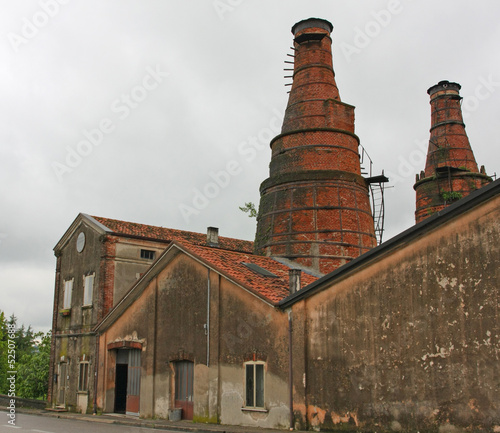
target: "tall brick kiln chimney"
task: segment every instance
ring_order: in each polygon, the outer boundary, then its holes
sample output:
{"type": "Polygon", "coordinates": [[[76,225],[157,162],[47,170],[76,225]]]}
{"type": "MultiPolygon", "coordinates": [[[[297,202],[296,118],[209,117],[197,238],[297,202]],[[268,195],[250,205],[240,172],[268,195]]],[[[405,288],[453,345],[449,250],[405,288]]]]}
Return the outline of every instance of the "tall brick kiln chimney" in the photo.
{"type": "Polygon", "coordinates": [[[331,23],[322,19],[311,18],[294,24],[292,31],[294,38],[294,57],[293,80],[281,133],[271,141],[272,156],[270,166],[270,176],[260,187],[261,196],[255,244],[256,253],[287,258],[326,274],[376,246],[376,241],[367,184],[361,173],[358,149],[359,139],[354,133],[354,107],[341,102],[333,69],[330,32],[334,29],[331,23]]]}
{"type": "Polygon", "coordinates": [[[431,120],[430,137],[425,170],[416,175],[416,182],[414,186],[416,193],[416,206],[415,217],[417,224],[432,214],[441,210],[453,202],[467,195],[492,181],[491,177],[486,175],[484,166],[479,170],[466,133],[461,110],[461,99],[459,92],[461,88],[459,84],[447,81],[442,81],[427,90],[430,96],[431,114],[431,120]]]}

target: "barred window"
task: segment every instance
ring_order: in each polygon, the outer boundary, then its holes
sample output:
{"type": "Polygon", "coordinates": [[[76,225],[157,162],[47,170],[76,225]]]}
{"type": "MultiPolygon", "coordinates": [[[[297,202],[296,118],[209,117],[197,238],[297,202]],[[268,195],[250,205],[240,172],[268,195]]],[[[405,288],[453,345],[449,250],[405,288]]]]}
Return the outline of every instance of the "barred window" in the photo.
{"type": "Polygon", "coordinates": [[[155,256],[155,251],[149,250],[141,249],[141,258],[149,260],[154,260],[155,256]]]}

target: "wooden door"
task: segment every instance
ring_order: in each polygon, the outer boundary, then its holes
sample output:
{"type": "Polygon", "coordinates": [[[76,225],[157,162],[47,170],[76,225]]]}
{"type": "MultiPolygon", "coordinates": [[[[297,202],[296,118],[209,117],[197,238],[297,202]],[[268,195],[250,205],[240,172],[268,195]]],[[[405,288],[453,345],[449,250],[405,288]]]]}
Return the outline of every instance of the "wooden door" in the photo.
{"type": "Polygon", "coordinates": [[[59,364],[58,391],[58,406],[65,406],[65,394],[67,383],[67,364],[68,363],[64,362],[59,364]]]}
{"type": "Polygon", "coordinates": [[[194,363],[190,361],[179,361],[175,363],[175,408],[182,408],[182,419],[191,420],[193,419],[193,390],[194,368],[194,363]]]}

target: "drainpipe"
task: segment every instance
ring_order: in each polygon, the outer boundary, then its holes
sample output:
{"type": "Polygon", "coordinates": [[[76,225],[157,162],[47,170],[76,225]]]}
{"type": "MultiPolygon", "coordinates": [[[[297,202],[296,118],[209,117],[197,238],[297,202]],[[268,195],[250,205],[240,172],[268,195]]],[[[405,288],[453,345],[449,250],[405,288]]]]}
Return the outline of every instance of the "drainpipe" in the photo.
{"type": "Polygon", "coordinates": [[[152,376],[153,379],[152,384],[152,406],[153,416],[156,416],[156,382],[156,373],[157,351],[157,345],[158,323],[158,278],[155,278],[155,296],[154,319],[154,335],[153,339],[154,343],[153,348],[153,362],[152,371],[153,369],[152,376]]]}
{"type": "Polygon", "coordinates": [[[205,326],[205,331],[207,338],[207,356],[206,363],[207,367],[209,367],[209,363],[210,359],[209,360],[210,352],[210,297],[211,291],[210,274],[210,270],[211,269],[207,268],[207,318],[205,326]]]}
{"type": "Polygon", "coordinates": [[[290,431],[294,430],[294,426],[293,417],[294,419],[293,410],[293,359],[292,336],[292,313],[291,308],[288,312],[289,339],[289,400],[290,414],[289,418],[290,426],[290,431]]]}
{"type": "Polygon", "coordinates": [[[97,396],[98,376],[99,354],[99,345],[100,335],[96,333],[96,353],[94,362],[95,366],[94,383],[94,389],[93,410],[93,415],[97,415],[97,396]]]}

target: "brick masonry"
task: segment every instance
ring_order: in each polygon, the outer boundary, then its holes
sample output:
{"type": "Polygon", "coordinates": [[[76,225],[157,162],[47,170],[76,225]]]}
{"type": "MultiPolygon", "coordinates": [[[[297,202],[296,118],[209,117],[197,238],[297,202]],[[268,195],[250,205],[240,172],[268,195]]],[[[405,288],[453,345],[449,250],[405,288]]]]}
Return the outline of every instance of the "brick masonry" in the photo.
{"type": "Polygon", "coordinates": [[[483,167],[479,170],[465,130],[461,109],[460,85],[447,81],[442,81],[429,89],[431,109],[431,120],[430,137],[425,170],[416,176],[416,182],[414,186],[416,193],[416,206],[415,217],[417,223],[439,211],[458,199],[465,197],[475,190],[491,182],[491,177],[487,176],[483,167]]]}
{"type": "Polygon", "coordinates": [[[341,102],[333,68],[330,32],[333,26],[325,20],[310,19],[299,23],[293,27],[295,55],[293,81],[281,133],[271,141],[272,157],[270,165],[270,176],[262,185],[255,248],[257,253],[288,258],[323,273],[328,273],[376,246],[373,221],[369,200],[367,184],[361,175],[358,147],[359,139],[354,133],[354,107],[341,102]]]}

